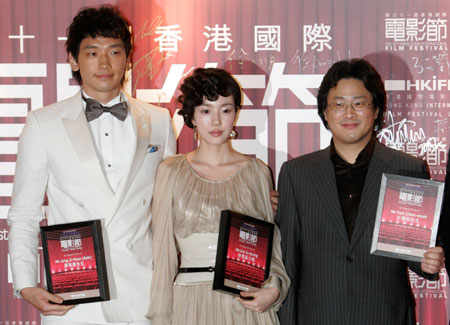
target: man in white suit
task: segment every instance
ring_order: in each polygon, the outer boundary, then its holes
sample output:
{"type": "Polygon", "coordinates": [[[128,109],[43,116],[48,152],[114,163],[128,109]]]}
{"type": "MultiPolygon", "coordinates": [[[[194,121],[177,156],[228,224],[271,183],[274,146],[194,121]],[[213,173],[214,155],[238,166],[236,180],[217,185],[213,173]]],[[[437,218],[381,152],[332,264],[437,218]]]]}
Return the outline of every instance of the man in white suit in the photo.
{"type": "Polygon", "coordinates": [[[128,97],[121,89],[125,71],[129,67],[132,48],[130,25],[114,7],[103,6],[99,8],[87,8],[80,11],[69,27],[66,47],[73,74],[83,89],[71,98],[29,113],[26,124],[20,138],[13,195],[8,218],[10,229],[9,245],[15,292],[19,296],[36,307],[43,315],[43,324],[103,324],[118,323],[151,324],[145,317],[150,301],[149,295],[152,270],[152,256],[149,207],[153,191],[155,171],[160,161],[176,152],[176,144],[169,111],[128,97]],[[37,285],[39,223],[43,218],[41,206],[46,194],[48,199],[48,209],[47,220],[49,225],[98,219],[103,219],[103,237],[109,263],[108,272],[111,300],[78,305],[74,307],[61,305],[62,298],[48,292],[37,285]]]}

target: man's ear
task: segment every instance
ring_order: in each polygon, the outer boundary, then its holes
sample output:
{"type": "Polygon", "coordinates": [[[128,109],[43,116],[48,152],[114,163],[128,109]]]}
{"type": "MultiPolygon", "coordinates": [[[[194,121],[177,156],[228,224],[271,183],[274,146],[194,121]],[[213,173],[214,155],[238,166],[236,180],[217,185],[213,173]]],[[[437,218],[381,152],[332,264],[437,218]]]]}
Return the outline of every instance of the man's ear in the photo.
{"type": "Polygon", "coordinates": [[[131,55],[131,54],[127,57],[126,64],[126,69],[128,70],[132,68],[131,55]]]}
{"type": "Polygon", "coordinates": [[[328,123],[327,116],[327,109],[326,107],[323,111],[324,118],[327,123],[328,123]]]}
{"type": "Polygon", "coordinates": [[[79,70],[79,66],[77,60],[73,57],[71,53],[69,53],[68,58],[71,68],[72,71],[77,71],[79,70]]]}

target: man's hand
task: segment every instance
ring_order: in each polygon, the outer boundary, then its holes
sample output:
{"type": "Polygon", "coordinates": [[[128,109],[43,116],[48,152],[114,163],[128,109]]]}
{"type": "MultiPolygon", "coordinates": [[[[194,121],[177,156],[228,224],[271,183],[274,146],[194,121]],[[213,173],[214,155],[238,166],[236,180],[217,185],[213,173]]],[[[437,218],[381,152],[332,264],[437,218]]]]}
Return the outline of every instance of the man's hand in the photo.
{"type": "Polygon", "coordinates": [[[274,190],[270,192],[270,200],[271,204],[274,214],[276,214],[278,205],[278,200],[279,192],[276,190],[274,190]]]}
{"type": "Polygon", "coordinates": [[[444,264],[445,259],[444,255],[444,251],[442,247],[436,246],[438,247],[432,247],[430,248],[425,252],[421,262],[421,267],[422,271],[430,274],[434,274],[439,272],[444,264]]]}
{"type": "Polygon", "coordinates": [[[67,313],[67,311],[74,307],[72,304],[71,306],[59,305],[64,301],[60,296],[54,295],[43,289],[38,287],[28,287],[21,290],[20,293],[24,300],[31,304],[41,312],[44,316],[52,315],[61,316],[67,313]]]}
{"type": "Polygon", "coordinates": [[[267,288],[257,289],[253,291],[241,292],[241,296],[236,299],[246,308],[259,312],[264,312],[280,297],[280,292],[277,288],[269,287],[267,288]],[[248,300],[241,298],[242,297],[250,298],[252,297],[254,299],[248,300]]]}

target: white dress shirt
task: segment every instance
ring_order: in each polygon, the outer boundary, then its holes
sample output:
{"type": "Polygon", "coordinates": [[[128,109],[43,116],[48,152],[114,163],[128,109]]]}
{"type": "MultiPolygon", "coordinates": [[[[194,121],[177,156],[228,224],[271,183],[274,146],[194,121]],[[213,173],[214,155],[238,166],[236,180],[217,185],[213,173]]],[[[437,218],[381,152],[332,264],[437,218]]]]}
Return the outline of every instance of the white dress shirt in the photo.
{"type": "MultiPolygon", "coordinates": [[[[116,193],[121,181],[124,177],[132,158],[133,150],[133,146],[136,137],[133,122],[133,118],[129,112],[123,122],[109,113],[105,112],[98,118],[88,123],[95,146],[104,171],[112,190],[116,193]]],[[[103,106],[109,107],[121,102],[121,96],[125,101],[125,96],[119,95],[103,106]]],[[[83,90],[83,95],[87,98],[92,98],[87,95],[83,90]]],[[[82,100],[84,109],[87,104],[82,100]]]]}

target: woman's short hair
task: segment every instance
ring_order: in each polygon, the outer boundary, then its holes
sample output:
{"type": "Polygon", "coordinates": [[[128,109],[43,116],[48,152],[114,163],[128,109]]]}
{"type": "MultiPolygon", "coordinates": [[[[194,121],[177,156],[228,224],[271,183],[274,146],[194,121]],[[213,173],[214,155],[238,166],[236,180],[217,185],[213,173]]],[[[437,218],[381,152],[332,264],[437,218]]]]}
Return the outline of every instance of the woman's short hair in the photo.
{"type": "Polygon", "coordinates": [[[226,97],[232,95],[234,101],[236,112],[241,108],[241,88],[237,81],[232,77],[230,73],[225,70],[217,68],[196,68],[191,75],[184,79],[184,81],[180,87],[182,93],[178,98],[178,102],[182,104],[182,109],[177,113],[183,116],[185,124],[190,128],[194,128],[192,122],[195,110],[195,107],[202,105],[205,99],[212,101],[216,101],[219,96],[226,97]]]}

